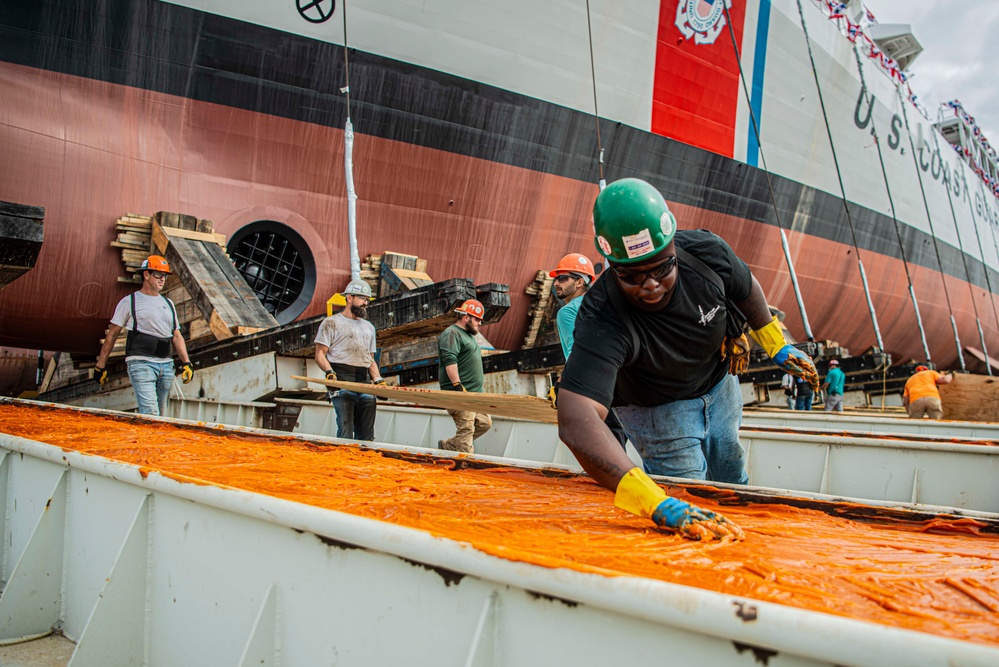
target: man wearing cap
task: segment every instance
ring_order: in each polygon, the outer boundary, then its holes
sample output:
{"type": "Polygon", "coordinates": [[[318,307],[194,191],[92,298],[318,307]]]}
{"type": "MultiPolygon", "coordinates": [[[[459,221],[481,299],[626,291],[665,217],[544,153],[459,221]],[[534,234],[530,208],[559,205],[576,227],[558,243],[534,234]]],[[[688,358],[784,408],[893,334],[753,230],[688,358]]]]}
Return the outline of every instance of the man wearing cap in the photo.
{"type": "Polygon", "coordinates": [[[166,414],[170,390],[174,377],[174,363],[171,356],[171,342],[182,362],[181,378],[186,385],[193,379],[193,368],[177,320],[176,309],[171,300],[160,294],[171,271],[165,257],[153,255],[144,260],[140,268],[143,279],[142,289],[118,301],[92,375],[102,386],[108,379],[106,364],[109,356],[122,329],[127,329],[126,348],[126,360],[128,375],[135,393],[138,413],[161,416],[166,414]]]}
{"type": "Polygon", "coordinates": [[[839,361],[833,358],[829,363],[829,369],[825,381],[822,386],[826,393],[825,404],[824,411],[832,411],[843,412],[843,397],[845,382],[845,375],[839,367],[839,361]]]}
{"type": "Polygon", "coordinates": [[[941,399],[937,386],[950,383],[953,379],[953,373],[942,374],[923,365],[919,365],[914,369],[914,373],[906,382],[903,392],[903,404],[909,418],[921,419],[925,416],[931,419],[942,419],[943,415],[941,399]]]}
{"type": "MultiPolygon", "coordinates": [[[[478,300],[468,299],[456,309],[457,319],[455,323],[443,331],[438,338],[439,362],[439,383],[442,390],[469,392],[482,392],[484,379],[481,350],[476,337],[484,316],[484,307],[478,300]]],[[[474,453],[473,441],[488,431],[493,423],[489,414],[466,410],[447,410],[455,423],[456,436],[438,442],[438,447],[443,450],[474,453]]]]}
{"type": "MultiPolygon", "coordinates": [[[[596,276],[592,262],[584,254],[570,253],[562,258],[555,269],[549,272],[549,276],[555,279],[554,288],[557,299],[563,303],[556,314],[556,326],[565,359],[569,358],[573,346],[575,321],[583,298],[596,276]]],[[[626,447],[627,437],[613,410],[609,410],[606,422],[611,431],[622,447],[626,447]]],[[[549,390],[548,397],[557,410],[557,398],[559,383],[555,382],[549,390]]]]}
{"type": "MultiPolygon", "coordinates": [[[[366,382],[370,379],[376,384],[384,384],[379,368],[374,359],[376,348],[376,334],[374,326],[366,319],[366,309],[371,296],[370,286],[366,282],[354,279],[350,281],[342,293],[346,303],[344,310],[324,319],[319,328],[315,341],[315,361],[328,379],[355,382],[366,382]]],[[[327,391],[327,399],[333,405],[337,419],[337,438],[374,441],[374,427],[376,412],[376,399],[374,395],[330,388],[327,391]]]]}
{"type": "Polygon", "coordinates": [[[810,357],[786,343],[779,322],[771,316],[763,290],[747,266],[721,238],[705,230],[677,231],[675,219],[661,194],[648,182],[629,178],[612,183],[598,194],[593,211],[595,243],[610,266],[587,292],[576,321],[573,350],[562,377],[558,403],[559,435],[586,471],[599,483],[615,492],[616,507],[651,520],[658,526],[691,539],[739,538],[742,531],[723,516],[670,496],[624,453],[603,421],[612,406],[650,473],[746,484],[747,480],[738,434],[743,402],[737,379],[729,374],[732,343],[742,335],[729,328],[729,315],[737,310],[757,341],[779,367],[818,388],[818,377],[810,357]]]}

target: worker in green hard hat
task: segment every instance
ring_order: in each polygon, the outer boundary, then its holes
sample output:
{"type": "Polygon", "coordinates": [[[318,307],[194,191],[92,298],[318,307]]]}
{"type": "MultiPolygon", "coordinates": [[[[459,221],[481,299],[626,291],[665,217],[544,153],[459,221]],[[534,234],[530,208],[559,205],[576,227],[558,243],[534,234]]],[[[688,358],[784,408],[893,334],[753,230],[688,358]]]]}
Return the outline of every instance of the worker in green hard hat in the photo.
{"type": "Polygon", "coordinates": [[[593,284],[581,306],[575,325],[574,347],[561,380],[558,407],[559,434],[588,473],[614,493],[617,507],[652,520],[659,526],[696,540],[741,536],[741,530],[722,516],[667,495],[646,473],[743,484],[748,482],[738,433],[742,414],[742,399],[735,373],[746,368],[749,344],[743,333],[745,327],[782,369],[818,387],[818,376],[811,358],[786,343],[777,319],[772,317],[762,289],[748,267],[721,238],[706,230],[677,231],[676,220],[661,194],[647,182],[629,177],[610,184],[598,195],[592,212],[597,249],[610,266],[593,284]],[[642,458],[645,470],[634,465],[603,422],[611,406],[642,458]]]}

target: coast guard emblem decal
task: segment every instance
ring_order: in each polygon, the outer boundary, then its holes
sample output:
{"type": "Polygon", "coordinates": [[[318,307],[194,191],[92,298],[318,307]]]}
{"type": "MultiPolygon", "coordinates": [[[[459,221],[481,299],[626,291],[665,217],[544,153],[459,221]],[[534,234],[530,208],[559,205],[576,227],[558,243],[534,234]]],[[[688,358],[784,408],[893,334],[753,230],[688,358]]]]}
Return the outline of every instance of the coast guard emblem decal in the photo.
{"type": "Polygon", "coordinates": [[[675,24],[687,40],[693,37],[696,44],[713,44],[726,24],[724,13],[725,6],[731,8],[731,0],[680,0],[678,4],[675,24]]]}

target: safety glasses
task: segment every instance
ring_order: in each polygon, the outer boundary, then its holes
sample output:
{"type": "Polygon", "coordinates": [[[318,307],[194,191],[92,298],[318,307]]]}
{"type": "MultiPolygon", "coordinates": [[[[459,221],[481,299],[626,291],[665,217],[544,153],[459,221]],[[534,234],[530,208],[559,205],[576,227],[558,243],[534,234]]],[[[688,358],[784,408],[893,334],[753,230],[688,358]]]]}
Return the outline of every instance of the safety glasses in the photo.
{"type": "Polygon", "coordinates": [[[578,279],[579,277],[572,274],[560,274],[554,278],[556,283],[562,283],[578,279]]]}
{"type": "Polygon", "coordinates": [[[660,282],[670,273],[677,262],[677,258],[674,254],[658,265],[644,271],[632,271],[617,265],[612,265],[611,268],[619,280],[627,284],[634,286],[642,285],[646,280],[651,279],[656,282],[660,282]]]}
{"type": "Polygon", "coordinates": [[[156,271],[152,271],[152,276],[157,279],[165,279],[168,275],[167,273],[156,271]]]}

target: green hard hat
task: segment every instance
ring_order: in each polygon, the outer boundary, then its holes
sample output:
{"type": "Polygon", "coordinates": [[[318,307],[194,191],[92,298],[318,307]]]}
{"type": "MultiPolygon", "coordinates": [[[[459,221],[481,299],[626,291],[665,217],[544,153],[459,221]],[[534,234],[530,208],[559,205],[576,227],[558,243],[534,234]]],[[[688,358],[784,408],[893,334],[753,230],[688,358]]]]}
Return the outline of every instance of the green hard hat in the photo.
{"type": "Polygon", "coordinates": [[[593,216],[596,247],[602,256],[616,263],[633,264],[650,258],[663,250],[673,239],[676,229],[676,221],[659,191],[649,183],[635,178],[626,178],[612,183],[600,192],[594,205],[593,216]]]}

